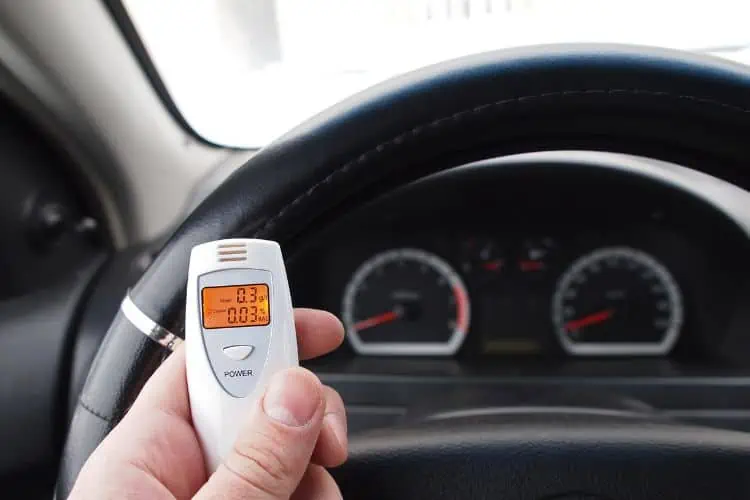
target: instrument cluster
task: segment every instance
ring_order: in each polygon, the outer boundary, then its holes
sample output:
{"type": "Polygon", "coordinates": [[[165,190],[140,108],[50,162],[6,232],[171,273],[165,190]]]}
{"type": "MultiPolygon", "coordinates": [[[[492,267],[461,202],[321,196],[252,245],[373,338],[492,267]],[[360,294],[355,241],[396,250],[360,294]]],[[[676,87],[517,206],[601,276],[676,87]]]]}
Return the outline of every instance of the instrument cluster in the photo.
{"type": "Polygon", "coordinates": [[[470,238],[461,241],[456,268],[438,254],[415,248],[390,249],[371,256],[358,267],[344,290],[341,310],[349,341],[357,354],[404,355],[454,355],[460,350],[470,331],[479,332],[481,351],[491,354],[535,354],[547,350],[550,339],[556,339],[560,349],[573,356],[668,355],[678,339],[684,319],[681,290],[670,271],[655,257],[642,250],[625,246],[602,247],[580,256],[566,265],[556,253],[558,246],[553,238],[526,239],[515,245],[506,245],[488,238],[470,238]]]}
{"type": "Polygon", "coordinates": [[[290,273],[297,305],[327,308],[342,317],[348,339],[342,349],[351,356],[402,356],[468,359],[667,357],[675,359],[711,359],[723,349],[732,333],[738,292],[744,285],[748,238],[732,220],[701,200],[674,187],[628,173],[576,165],[548,167],[526,165],[522,168],[462,168],[410,185],[357,210],[329,228],[293,262],[290,273]]]}

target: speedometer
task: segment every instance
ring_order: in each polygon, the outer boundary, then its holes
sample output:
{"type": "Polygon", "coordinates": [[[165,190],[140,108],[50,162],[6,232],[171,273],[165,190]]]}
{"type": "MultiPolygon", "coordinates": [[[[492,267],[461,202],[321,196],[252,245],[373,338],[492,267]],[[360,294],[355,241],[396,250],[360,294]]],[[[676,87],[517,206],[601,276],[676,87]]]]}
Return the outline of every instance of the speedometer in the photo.
{"type": "Polygon", "coordinates": [[[553,299],[552,313],[554,326],[562,346],[567,352],[576,355],[663,355],[670,351],[677,339],[683,320],[682,298],[678,286],[668,270],[653,257],[641,251],[625,247],[612,247],[601,249],[584,256],[574,262],[560,280],[553,299]]]}
{"type": "Polygon", "coordinates": [[[417,249],[404,248],[387,251],[376,255],[366,261],[357,269],[344,292],[342,316],[350,343],[356,352],[363,354],[398,355],[450,355],[455,353],[462,344],[469,325],[469,301],[465,286],[458,275],[450,265],[436,255],[417,249]]]}

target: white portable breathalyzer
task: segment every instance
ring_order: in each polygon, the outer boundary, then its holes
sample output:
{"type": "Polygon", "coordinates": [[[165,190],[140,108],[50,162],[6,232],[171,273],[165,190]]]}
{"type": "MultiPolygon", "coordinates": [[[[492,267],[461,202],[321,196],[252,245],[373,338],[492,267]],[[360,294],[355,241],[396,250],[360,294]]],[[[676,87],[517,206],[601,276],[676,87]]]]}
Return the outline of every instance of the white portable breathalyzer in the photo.
{"type": "Polygon", "coordinates": [[[213,472],[232,447],[242,424],[274,373],[298,365],[298,354],[291,297],[280,247],[276,242],[256,239],[225,239],[198,245],[192,249],[188,275],[185,328],[187,379],[193,421],[201,442],[209,472],[213,472]]]}

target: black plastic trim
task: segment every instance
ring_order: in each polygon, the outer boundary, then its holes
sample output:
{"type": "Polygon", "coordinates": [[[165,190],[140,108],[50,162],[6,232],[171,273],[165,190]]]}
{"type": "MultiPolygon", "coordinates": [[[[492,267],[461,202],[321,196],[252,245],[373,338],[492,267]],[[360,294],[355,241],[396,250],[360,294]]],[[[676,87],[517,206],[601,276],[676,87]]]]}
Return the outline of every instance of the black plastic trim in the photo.
{"type": "Polygon", "coordinates": [[[0,474],[9,474],[25,469],[53,464],[63,442],[66,426],[61,414],[65,411],[64,396],[69,387],[68,370],[71,343],[79,316],[82,299],[88,292],[90,283],[99,270],[104,260],[103,254],[71,274],[70,278],[30,294],[0,302],[0,378],[4,381],[0,390],[0,437],[7,452],[0,455],[0,474]]]}
{"type": "MultiPolygon", "coordinates": [[[[130,237],[122,208],[127,202],[110,187],[124,182],[115,169],[108,169],[104,177],[96,166],[99,162],[111,163],[111,159],[100,154],[74,137],[69,124],[54,112],[48,101],[37,95],[38,89],[32,89],[13,72],[5,63],[5,58],[13,55],[2,53],[0,65],[0,95],[14,111],[48,142],[51,147],[63,160],[59,166],[74,176],[75,186],[84,199],[97,213],[109,240],[117,247],[124,247],[128,242],[130,237]],[[113,202],[109,208],[104,198],[109,198],[113,202]]],[[[34,78],[25,74],[26,78],[34,78]]]]}
{"type": "Polygon", "coordinates": [[[356,433],[375,428],[386,427],[402,422],[421,419],[442,411],[493,406],[511,406],[534,402],[543,397],[553,397],[563,401],[568,397],[588,394],[639,402],[659,415],[671,419],[712,427],[750,432],[750,401],[746,396],[750,388],[750,379],[746,376],[675,376],[669,377],[647,376],[572,377],[546,376],[411,376],[319,373],[320,379],[340,392],[347,406],[351,431],[356,433]]]}

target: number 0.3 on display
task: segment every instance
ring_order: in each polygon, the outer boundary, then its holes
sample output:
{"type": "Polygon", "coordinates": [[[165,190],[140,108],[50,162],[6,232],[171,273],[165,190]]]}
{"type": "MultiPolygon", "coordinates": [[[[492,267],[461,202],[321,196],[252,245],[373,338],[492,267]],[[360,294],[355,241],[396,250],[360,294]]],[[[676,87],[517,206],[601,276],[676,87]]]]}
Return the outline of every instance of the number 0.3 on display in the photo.
{"type": "Polygon", "coordinates": [[[207,329],[259,326],[267,326],[270,322],[270,309],[269,288],[267,284],[249,284],[240,285],[213,287],[204,287],[201,292],[203,319],[203,326],[207,329]]]}

